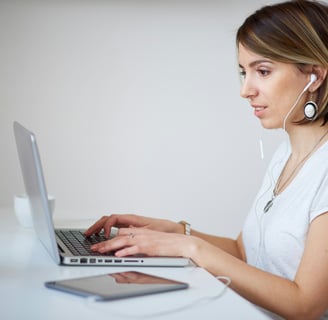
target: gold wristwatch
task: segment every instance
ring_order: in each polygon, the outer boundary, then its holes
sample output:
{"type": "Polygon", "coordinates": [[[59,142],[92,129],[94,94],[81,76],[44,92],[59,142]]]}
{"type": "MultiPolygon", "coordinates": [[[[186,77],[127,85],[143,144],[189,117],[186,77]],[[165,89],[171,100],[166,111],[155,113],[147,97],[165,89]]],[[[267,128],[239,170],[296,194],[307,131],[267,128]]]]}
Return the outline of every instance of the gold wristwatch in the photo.
{"type": "Polygon", "coordinates": [[[178,222],[180,223],[178,224],[182,224],[184,227],[184,234],[190,236],[191,232],[191,227],[190,223],[187,222],[183,220],[178,222]]]}

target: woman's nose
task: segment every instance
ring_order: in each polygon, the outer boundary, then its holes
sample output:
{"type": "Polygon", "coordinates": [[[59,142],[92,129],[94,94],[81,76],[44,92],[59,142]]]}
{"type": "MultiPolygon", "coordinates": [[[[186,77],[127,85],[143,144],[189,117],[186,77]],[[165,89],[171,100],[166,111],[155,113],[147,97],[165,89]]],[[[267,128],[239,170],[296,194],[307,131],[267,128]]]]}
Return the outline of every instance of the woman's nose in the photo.
{"type": "Polygon", "coordinates": [[[249,79],[244,78],[241,85],[240,92],[240,96],[246,99],[248,99],[256,95],[256,91],[255,87],[254,87],[249,79]]]}

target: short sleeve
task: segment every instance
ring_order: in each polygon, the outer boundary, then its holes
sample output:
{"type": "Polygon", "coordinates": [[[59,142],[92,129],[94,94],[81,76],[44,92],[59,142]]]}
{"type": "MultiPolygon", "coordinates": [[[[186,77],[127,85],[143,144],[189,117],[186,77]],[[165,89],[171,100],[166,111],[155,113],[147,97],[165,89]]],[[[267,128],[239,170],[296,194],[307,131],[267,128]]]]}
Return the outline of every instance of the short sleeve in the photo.
{"type": "Polygon", "coordinates": [[[328,167],[324,169],[321,175],[321,179],[320,183],[318,183],[317,191],[312,203],[310,213],[310,220],[311,222],[317,217],[324,213],[328,212],[328,167]]]}

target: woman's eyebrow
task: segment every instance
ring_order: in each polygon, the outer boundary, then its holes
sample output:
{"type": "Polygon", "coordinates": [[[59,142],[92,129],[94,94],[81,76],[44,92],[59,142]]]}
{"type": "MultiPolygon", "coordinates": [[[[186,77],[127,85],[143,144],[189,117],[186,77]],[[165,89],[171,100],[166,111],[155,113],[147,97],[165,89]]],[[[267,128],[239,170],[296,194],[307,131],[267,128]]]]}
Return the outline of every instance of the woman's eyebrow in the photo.
{"type": "MultiPolygon", "coordinates": [[[[272,64],[273,62],[271,60],[265,59],[259,59],[261,60],[256,60],[251,62],[249,65],[249,67],[253,67],[259,64],[264,63],[268,63],[272,64]]],[[[244,68],[240,63],[239,66],[240,68],[244,68]]]]}

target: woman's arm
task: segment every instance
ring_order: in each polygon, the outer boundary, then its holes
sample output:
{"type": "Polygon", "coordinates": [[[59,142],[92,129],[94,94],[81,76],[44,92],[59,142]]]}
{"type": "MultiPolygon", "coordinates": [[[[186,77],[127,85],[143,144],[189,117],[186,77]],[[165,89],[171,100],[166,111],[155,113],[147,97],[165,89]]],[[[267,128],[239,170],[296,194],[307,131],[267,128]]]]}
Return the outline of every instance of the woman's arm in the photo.
{"type": "MultiPolygon", "coordinates": [[[[106,237],[109,237],[111,227],[125,228],[133,226],[134,227],[139,227],[152,230],[171,233],[184,234],[184,226],[180,223],[173,222],[168,220],[151,218],[132,214],[113,214],[109,216],[104,216],[97,221],[85,231],[85,235],[89,236],[93,234],[98,233],[104,230],[106,237]]],[[[191,231],[191,235],[197,237],[206,241],[236,257],[245,261],[245,255],[241,237],[240,234],[237,240],[205,234],[192,229],[191,231]]]]}
{"type": "Polygon", "coordinates": [[[218,248],[241,260],[246,261],[246,258],[243,243],[241,233],[236,240],[234,239],[223,237],[219,237],[202,233],[192,229],[191,231],[191,235],[202,239],[218,248]]]}
{"type": "MultiPolygon", "coordinates": [[[[191,236],[186,236],[180,233],[167,233],[150,230],[146,228],[121,228],[116,238],[94,245],[93,249],[100,252],[115,251],[117,256],[124,256],[143,253],[148,255],[169,256],[182,256],[191,258],[196,264],[217,276],[228,276],[231,280],[231,287],[237,292],[253,303],[280,315],[287,319],[307,320],[318,319],[328,307],[328,211],[314,220],[310,227],[303,256],[294,281],[289,280],[261,270],[247,264],[244,260],[242,246],[234,244],[233,240],[205,235],[194,231],[191,236]]],[[[240,235],[236,241],[243,243],[240,235]]]]}
{"type": "Polygon", "coordinates": [[[278,314],[287,319],[307,320],[318,319],[328,308],[328,214],[326,213],[315,219],[311,224],[306,243],[304,254],[299,267],[294,281],[290,281],[281,277],[274,275],[251,266],[210,244],[203,242],[195,242],[192,256],[196,264],[208,270],[215,275],[222,275],[231,278],[231,287],[240,294],[253,303],[278,314]]]}

